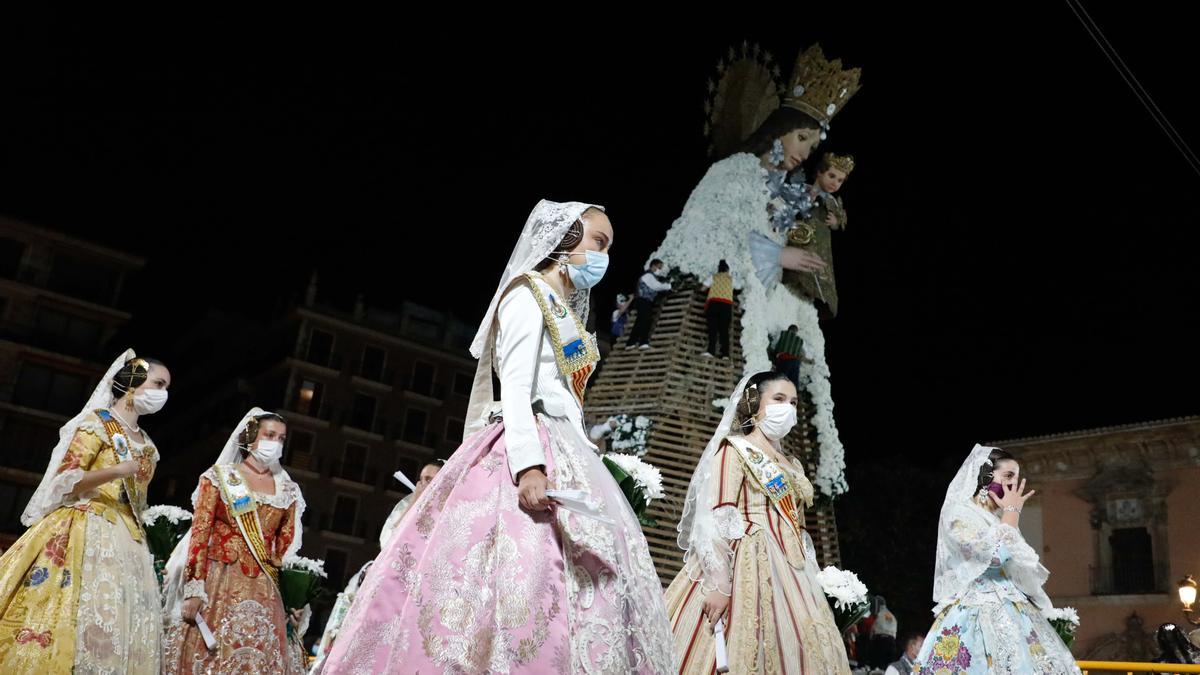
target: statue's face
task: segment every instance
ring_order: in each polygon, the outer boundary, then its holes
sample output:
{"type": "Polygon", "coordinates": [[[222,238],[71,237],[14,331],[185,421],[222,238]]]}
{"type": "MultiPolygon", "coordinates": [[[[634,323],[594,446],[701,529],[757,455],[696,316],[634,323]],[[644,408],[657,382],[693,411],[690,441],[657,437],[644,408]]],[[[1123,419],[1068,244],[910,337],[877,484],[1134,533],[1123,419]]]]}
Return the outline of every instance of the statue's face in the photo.
{"type": "Polygon", "coordinates": [[[807,160],[816,146],[820,141],[820,131],[816,129],[795,129],[780,138],[784,148],[784,159],[781,167],[788,171],[794,170],[807,160]]]}
{"type": "Polygon", "coordinates": [[[817,175],[816,180],[818,187],[823,191],[830,194],[834,194],[840,189],[846,178],[846,173],[833,167],[830,167],[817,175]]]}

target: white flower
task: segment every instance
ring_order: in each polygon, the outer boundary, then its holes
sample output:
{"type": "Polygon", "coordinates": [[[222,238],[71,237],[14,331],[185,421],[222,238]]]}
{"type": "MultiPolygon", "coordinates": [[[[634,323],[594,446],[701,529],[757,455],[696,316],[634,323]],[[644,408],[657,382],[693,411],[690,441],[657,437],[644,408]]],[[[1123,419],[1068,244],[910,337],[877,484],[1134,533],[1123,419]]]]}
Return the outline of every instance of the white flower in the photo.
{"type": "Polygon", "coordinates": [[[831,103],[827,106],[826,110],[826,114],[829,115],[833,115],[836,110],[836,105],[832,103],[831,103]]]}
{"type": "Polygon", "coordinates": [[[824,593],[835,601],[835,607],[839,610],[866,602],[868,590],[866,586],[860,581],[855,573],[838,569],[832,566],[828,566],[816,575],[824,593]]]}
{"type": "Polygon", "coordinates": [[[658,468],[632,455],[620,454],[609,454],[605,456],[616,464],[632,477],[636,485],[643,490],[647,500],[662,498],[664,494],[661,473],[658,468]]]}
{"type": "Polygon", "coordinates": [[[651,424],[651,420],[647,417],[638,415],[635,419],[635,424],[638,429],[644,429],[648,428],[651,424]]]}
{"type": "Polygon", "coordinates": [[[1071,607],[1063,607],[1061,608],[1053,608],[1044,612],[1044,617],[1049,621],[1054,621],[1058,620],[1065,621],[1070,624],[1073,628],[1078,628],[1080,624],[1080,620],[1076,610],[1071,607]]]}
{"type": "Polygon", "coordinates": [[[177,525],[182,520],[191,520],[193,517],[191,512],[181,508],[169,505],[157,505],[147,508],[141,515],[143,523],[148,526],[152,525],[159,517],[164,517],[170,522],[177,525]]]}
{"type": "Polygon", "coordinates": [[[294,569],[306,571],[322,578],[328,578],[324,569],[322,560],[316,560],[294,555],[284,558],[283,565],[283,569],[294,569]]]}

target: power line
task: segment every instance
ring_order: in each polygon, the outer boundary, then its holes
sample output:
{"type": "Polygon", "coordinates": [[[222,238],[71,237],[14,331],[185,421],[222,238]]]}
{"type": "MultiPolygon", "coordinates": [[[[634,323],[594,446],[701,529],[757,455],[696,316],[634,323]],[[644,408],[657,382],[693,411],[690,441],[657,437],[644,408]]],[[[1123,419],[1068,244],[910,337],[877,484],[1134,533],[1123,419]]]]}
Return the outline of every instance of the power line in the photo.
{"type": "Polygon", "coordinates": [[[1120,56],[1082,6],[1080,0],[1066,0],[1067,4],[1092,39],[1155,122],[1180,153],[1196,174],[1200,177],[1200,161],[1141,84],[1136,78],[1120,56]]]}

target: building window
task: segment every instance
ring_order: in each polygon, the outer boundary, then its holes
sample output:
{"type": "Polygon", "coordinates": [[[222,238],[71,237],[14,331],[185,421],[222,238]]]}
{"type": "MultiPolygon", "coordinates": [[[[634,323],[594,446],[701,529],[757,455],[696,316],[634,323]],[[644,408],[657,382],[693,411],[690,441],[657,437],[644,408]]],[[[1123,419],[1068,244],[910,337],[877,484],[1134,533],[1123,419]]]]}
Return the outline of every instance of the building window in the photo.
{"type": "Polygon", "coordinates": [[[366,431],[373,431],[374,429],[377,402],[375,398],[367,395],[356,393],[353,399],[353,405],[351,413],[350,425],[354,428],[366,431]]]}
{"type": "Polygon", "coordinates": [[[19,534],[24,532],[26,528],[20,521],[20,517],[32,496],[34,488],[16,484],[0,482],[0,531],[9,534],[19,534]]]}
{"type": "Polygon", "coordinates": [[[284,463],[291,467],[315,472],[319,470],[315,453],[315,435],[302,429],[289,430],[287,441],[287,452],[284,463]]]}
{"type": "Polygon", "coordinates": [[[76,412],[86,399],[86,381],[82,376],[56,371],[38,364],[22,363],[13,400],[18,405],[66,415],[76,412]]]}
{"type": "Polygon", "coordinates": [[[406,411],[403,439],[407,442],[418,444],[424,444],[428,419],[428,413],[422,410],[411,408],[406,411]]]}
{"type": "Polygon", "coordinates": [[[324,567],[327,574],[328,582],[332,588],[343,588],[347,582],[345,578],[348,566],[349,556],[348,552],[344,550],[336,548],[326,548],[325,554],[324,567]]]}
{"type": "Polygon", "coordinates": [[[430,363],[422,361],[416,361],[414,363],[412,376],[409,389],[416,393],[427,396],[432,396],[435,374],[435,366],[430,363]]]}
{"type": "Polygon", "coordinates": [[[312,417],[318,417],[321,409],[323,394],[323,383],[318,382],[311,380],[303,379],[298,390],[296,401],[296,412],[312,417]]]}
{"type": "Polygon", "coordinates": [[[322,366],[329,367],[331,363],[333,349],[334,337],[332,334],[313,328],[310,332],[309,341],[306,356],[306,360],[311,363],[322,366]]]}
{"type": "Polygon", "coordinates": [[[1151,535],[1145,527],[1115,528],[1109,538],[1112,554],[1112,574],[1113,592],[1117,594],[1128,594],[1151,593],[1156,591],[1154,562],[1151,535]]]}
{"type": "Polygon", "coordinates": [[[463,440],[464,432],[464,421],[457,419],[447,419],[445,431],[445,441],[457,444],[463,440]]]}
{"type": "Polygon", "coordinates": [[[382,349],[370,346],[364,347],[360,371],[360,375],[365,378],[378,382],[384,381],[384,375],[386,359],[386,352],[382,349]]]}
{"type": "Polygon", "coordinates": [[[7,458],[4,463],[7,467],[40,473],[46,470],[50,454],[58,439],[58,431],[54,427],[19,418],[10,417],[3,422],[4,433],[0,435],[0,454],[7,458]]]}
{"type": "Polygon", "coordinates": [[[357,517],[358,501],[355,497],[344,495],[336,495],[333,515],[330,529],[335,532],[353,536],[355,532],[355,522],[357,517]]]}
{"type": "Polygon", "coordinates": [[[340,464],[339,476],[344,479],[359,482],[365,482],[366,468],[369,449],[366,445],[355,443],[347,443],[340,464]]]}
{"type": "Polygon", "coordinates": [[[0,277],[11,279],[17,279],[19,268],[27,246],[25,242],[7,238],[0,238],[0,277]]]}
{"type": "Polygon", "coordinates": [[[469,397],[472,393],[474,376],[470,374],[461,372],[457,372],[454,377],[453,386],[453,393],[460,396],[465,396],[469,397]]]}
{"type": "Polygon", "coordinates": [[[46,307],[39,307],[35,323],[35,335],[42,345],[48,348],[76,355],[91,355],[99,346],[102,329],[101,324],[46,307]]]}
{"type": "MultiPolygon", "coordinates": [[[[401,472],[415,484],[419,479],[419,473],[422,465],[418,459],[410,457],[401,456],[398,460],[397,469],[401,472]]],[[[407,487],[394,480],[388,481],[391,488],[399,491],[408,491],[407,487]]]]}
{"type": "Polygon", "coordinates": [[[52,268],[46,285],[50,290],[70,296],[105,305],[112,304],[120,275],[119,271],[111,267],[96,264],[92,259],[61,253],[55,254],[52,268]]]}

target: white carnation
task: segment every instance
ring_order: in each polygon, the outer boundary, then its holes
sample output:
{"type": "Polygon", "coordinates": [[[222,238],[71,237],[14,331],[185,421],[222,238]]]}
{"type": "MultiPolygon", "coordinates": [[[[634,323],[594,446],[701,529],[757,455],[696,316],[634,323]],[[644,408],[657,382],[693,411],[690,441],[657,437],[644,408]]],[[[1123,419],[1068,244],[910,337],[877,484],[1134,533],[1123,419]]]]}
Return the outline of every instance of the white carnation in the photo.
{"type": "Polygon", "coordinates": [[[169,505],[157,505],[148,508],[142,512],[141,518],[144,524],[148,526],[152,525],[158,518],[163,517],[173,524],[178,524],[183,520],[191,520],[193,517],[192,513],[184,509],[169,505]]]}
{"type": "Polygon", "coordinates": [[[328,578],[324,569],[322,560],[316,560],[299,556],[293,555],[286,557],[283,561],[283,569],[294,569],[306,571],[322,578],[328,578]]]}

